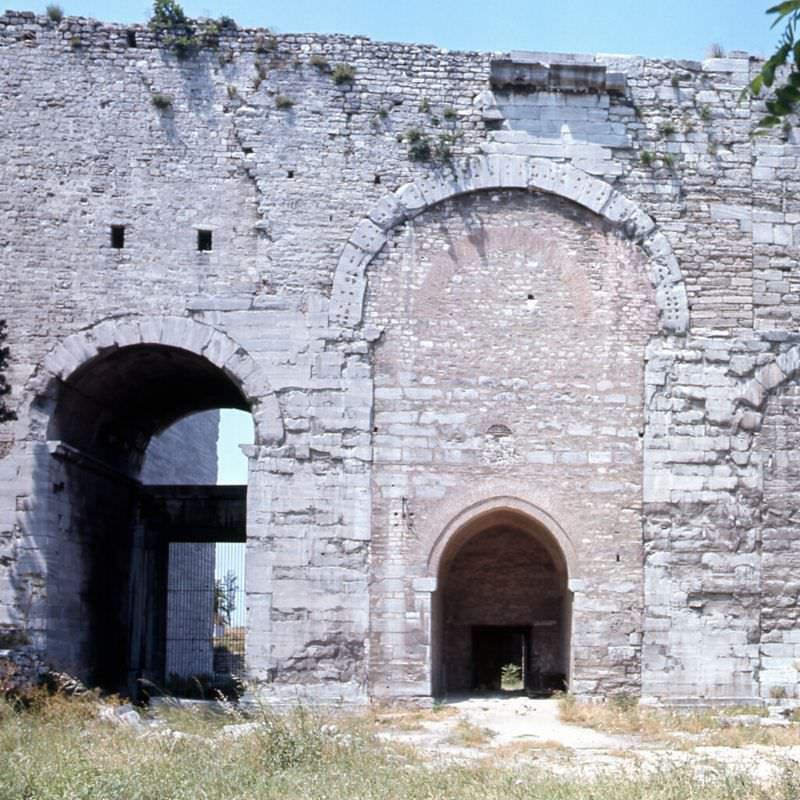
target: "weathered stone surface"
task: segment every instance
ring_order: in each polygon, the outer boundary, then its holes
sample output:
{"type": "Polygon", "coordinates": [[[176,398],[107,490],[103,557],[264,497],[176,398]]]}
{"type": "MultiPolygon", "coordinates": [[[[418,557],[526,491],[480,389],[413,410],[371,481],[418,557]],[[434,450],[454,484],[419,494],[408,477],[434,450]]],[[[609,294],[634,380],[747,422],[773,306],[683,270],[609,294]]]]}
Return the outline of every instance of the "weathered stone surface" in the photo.
{"type": "MultiPolygon", "coordinates": [[[[142,596],[145,533],[137,523],[137,482],[171,466],[208,481],[207,428],[187,422],[148,450],[150,440],[193,412],[232,406],[252,411],[256,428],[247,498],[247,669],[263,698],[282,704],[313,696],[330,702],[427,695],[448,672],[465,678],[474,661],[467,629],[447,640],[442,598],[453,584],[439,566],[489,541],[490,523],[469,511],[505,497],[527,504],[512,520],[559,562],[562,606],[555,617],[502,616],[485,584],[471,625],[527,626],[547,661],[571,664],[570,689],[588,695],[630,690],[672,701],[698,697],[750,701],[797,693],[796,470],[800,215],[796,143],[749,134],[763,110],[738,99],[756,65],[743,56],[684,64],[634,58],[460,53],[339,36],[279,34],[273,54],[257,53],[257,31],[224,30],[218,48],[179,62],[144,26],[130,28],[74,18],[54,27],[46,18],[10,12],[0,16],[0,77],[4,178],[0,183],[0,292],[9,326],[11,400],[19,419],[0,428],[0,634],[84,675],[110,664],[90,663],[102,621],[107,652],[129,652],[143,615],[125,605],[142,596]],[[451,150],[445,163],[409,159],[409,129],[451,150]],[[312,54],[355,66],[355,80],[344,89],[309,62],[312,54]],[[125,247],[112,247],[110,225],[125,225],[125,247]],[[274,108],[278,91],[294,100],[291,114],[274,108]],[[255,58],[268,62],[266,78],[253,85],[255,58]],[[153,92],[171,95],[169,110],[152,106],[153,92]],[[199,250],[198,231],[211,232],[212,250],[199,250]]],[[[147,652],[137,662],[115,666],[145,676],[147,652]]],[[[533,598],[543,575],[524,569],[533,598]]]]}

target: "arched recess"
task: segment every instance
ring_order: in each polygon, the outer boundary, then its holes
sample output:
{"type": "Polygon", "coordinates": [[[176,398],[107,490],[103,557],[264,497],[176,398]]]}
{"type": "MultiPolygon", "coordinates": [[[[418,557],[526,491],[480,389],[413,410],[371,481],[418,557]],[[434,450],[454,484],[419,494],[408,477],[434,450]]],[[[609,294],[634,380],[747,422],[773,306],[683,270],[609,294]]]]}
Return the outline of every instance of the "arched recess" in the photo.
{"type": "Polygon", "coordinates": [[[572,594],[570,584],[580,571],[573,542],[550,515],[532,504],[514,497],[494,497],[471,506],[453,518],[438,537],[428,560],[428,574],[437,580],[431,608],[431,674],[433,695],[501,689],[501,668],[509,662],[518,665],[525,690],[547,692],[568,687],[571,669],[572,594]]]}
{"type": "Polygon", "coordinates": [[[242,399],[253,415],[257,445],[279,444],[283,439],[284,431],[279,404],[267,377],[244,348],[225,334],[209,325],[186,318],[174,317],[162,317],[104,321],[86,330],[68,337],[47,355],[31,389],[38,401],[34,414],[34,423],[49,415],[59,384],[69,381],[78,370],[95,358],[126,347],[145,345],[172,347],[199,357],[216,367],[235,384],[242,399]]]}
{"type": "MultiPolygon", "coordinates": [[[[68,338],[47,357],[38,379],[41,389],[34,411],[34,437],[46,439],[50,457],[37,464],[46,503],[32,516],[32,526],[47,546],[47,650],[53,662],[108,690],[136,693],[142,678],[160,684],[169,677],[170,641],[176,641],[175,620],[184,619],[197,630],[199,615],[187,611],[169,596],[176,578],[173,561],[177,542],[201,542],[204,556],[176,579],[203,584],[201,602],[208,602],[208,631],[212,626],[214,541],[244,541],[246,526],[246,487],[216,487],[207,469],[198,472],[206,477],[182,486],[143,487],[139,479],[150,439],[196,412],[229,407],[252,412],[258,445],[279,443],[284,435],[277,400],[265,376],[251,357],[229,337],[207,325],[178,317],[146,320],[108,321],[68,338]]],[[[210,664],[211,640],[205,647],[210,664]]]]}
{"type": "Polygon", "coordinates": [[[620,229],[624,236],[639,244],[649,258],[649,277],[654,289],[661,331],[666,334],[686,335],[690,325],[689,307],[683,275],[668,239],[642,209],[608,184],[570,164],[529,157],[497,155],[475,157],[462,165],[441,173],[432,173],[383,197],[354,229],[340,256],[334,278],[329,311],[329,323],[334,327],[355,328],[362,322],[367,266],[383,247],[391,229],[443,201],[466,193],[496,189],[519,189],[549,193],[568,199],[592,211],[620,229]]]}

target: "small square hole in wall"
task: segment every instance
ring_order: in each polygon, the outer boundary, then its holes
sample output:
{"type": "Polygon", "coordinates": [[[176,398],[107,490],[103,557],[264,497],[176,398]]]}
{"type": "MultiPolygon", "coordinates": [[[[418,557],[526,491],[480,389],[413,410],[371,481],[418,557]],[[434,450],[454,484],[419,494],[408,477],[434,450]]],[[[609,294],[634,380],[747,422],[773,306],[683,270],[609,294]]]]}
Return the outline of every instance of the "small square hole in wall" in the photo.
{"type": "Polygon", "coordinates": [[[197,231],[197,247],[198,251],[212,251],[212,230],[203,230],[201,229],[197,231]]]}
{"type": "Polygon", "coordinates": [[[136,33],[134,30],[127,30],[126,35],[127,43],[128,47],[133,48],[137,48],[136,33]]]}
{"type": "Polygon", "coordinates": [[[123,249],[125,244],[125,226],[121,225],[111,225],[110,232],[111,247],[115,249],[123,249]]]}

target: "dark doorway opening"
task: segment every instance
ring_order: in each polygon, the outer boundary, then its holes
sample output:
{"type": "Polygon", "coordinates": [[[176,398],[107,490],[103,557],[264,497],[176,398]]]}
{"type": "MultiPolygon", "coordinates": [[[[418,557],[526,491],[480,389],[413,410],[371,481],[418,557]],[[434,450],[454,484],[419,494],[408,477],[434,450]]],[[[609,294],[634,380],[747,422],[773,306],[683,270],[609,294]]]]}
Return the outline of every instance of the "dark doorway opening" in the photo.
{"type": "Polygon", "coordinates": [[[538,522],[515,512],[503,510],[494,512],[472,522],[454,535],[440,562],[438,589],[433,599],[432,648],[432,691],[436,695],[486,691],[524,691],[534,694],[546,694],[567,688],[570,658],[571,614],[571,595],[568,590],[566,562],[553,536],[538,522]]]}
{"type": "MultiPolygon", "coordinates": [[[[52,486],[62,488],[48,497],[54,533],[48,546],[48,652],[58,668],[74,674],[92,686],[136,697],[146,681],[163,685],[168,673],[167,663],[169,547],[171,542],[244,542],[246,487],[216,487],[216,425],[207,446],[199,448],[191,427],[180,432],[180,422],[197,413],[226,407],[249,411],[245,398],[230,376],[203,357],[179,348],[163,345],[136,345],[111,350],[87,362],[59,385],[48,431],[52,486]],[[159,477],[169,476],[173,485],[153,489],[148,485],[148,458],[159,477]],[[173,431],[177,431],[159,455],[149,445],[173,431]],[[210,458],[208,469],[199,468],[210,458]]],[[[213,601],[213,574],[204,591],[209,603],[213,601]]],[[[199,564],[209,574],[210,552],[199,564]]],[[[194,568],[187,559],[186,580],[194,568]]]]}
{"type": "Polygon", "coordinates": [[[530,636],[530,629],[525,627],[497,626],[473,626],[472,631],[472,662],[473,672],[472,689],[479,691],[513,691],[529,688],[530,636]]]}

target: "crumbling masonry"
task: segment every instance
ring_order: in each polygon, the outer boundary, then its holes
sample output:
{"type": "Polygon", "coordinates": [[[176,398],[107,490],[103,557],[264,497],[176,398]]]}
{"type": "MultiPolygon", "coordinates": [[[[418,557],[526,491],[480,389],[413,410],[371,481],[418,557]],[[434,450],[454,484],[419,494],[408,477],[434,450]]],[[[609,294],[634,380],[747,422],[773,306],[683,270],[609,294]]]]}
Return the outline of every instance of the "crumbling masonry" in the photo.
{"type": "MultiPolygon", "coordinates": [[[[11,350],[16,421],[0,428],[0,629],[7,646],[25,643],[55,665],[112,688],[159,675],[158,621],[146,603],[156,544],[171,525],[218,525],[247,542],[247,669],[254,688],[272,700],[304,695],[326,701],[428,696],[491,686],[501,662],[522,656],[530,688],[567,686],[580,696],[628,692],[662,700],[769,701],[797,696],[800,659],[800,419],[800,175],[794,131],[751,137],[762,109],[738,96],[760,65],[743,53],[700,62],[646,60],[638,57],[460,53],[339,36],[279,35],[225,28],[217,43],[181,61],[145,29],[9,12],[0,17],[0,285],[11,350]],[[249,410],[256,426],[246,495],[208,490],[154,496],[139,479],[150,438],[193,412],[228,407],[249,410]]],[[[185,462],[193,436],[172,438],[185,462]]]]}

